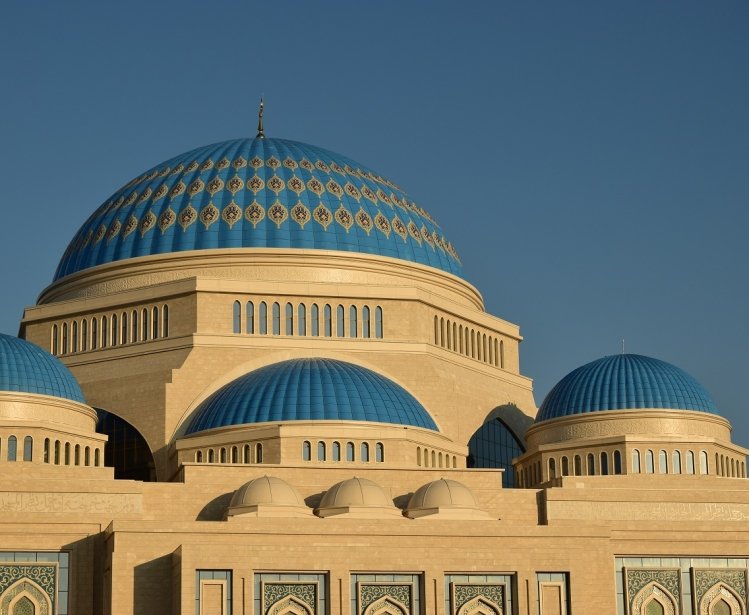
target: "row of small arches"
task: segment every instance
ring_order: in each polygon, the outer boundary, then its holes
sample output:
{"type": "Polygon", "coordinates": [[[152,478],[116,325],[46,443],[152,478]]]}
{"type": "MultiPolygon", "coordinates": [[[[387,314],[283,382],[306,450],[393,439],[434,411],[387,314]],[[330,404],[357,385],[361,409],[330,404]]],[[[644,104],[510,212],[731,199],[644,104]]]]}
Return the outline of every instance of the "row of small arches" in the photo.
{"type": "Polygon", "coordinates": [[[51,353],[56,356],[145,341],[169,337],[169,305],[164,305],[111,314],[68,322],[53,325],[51,335],[51,353]]]}
{"type": "Polygon", "coordinates": [[[241,451],[239,446],[221,447],[217,449],[211,448],[204,450],[198,450],[195,454],[195,462],[200,463],[221,463],[244,464],[258,464],[263,463],[263,447],[262,443],[255,443],[254,445],[246,444],[242,446],[241,451]]]}
{"type": "Polygon", "coordinates": [[[451,455],[426,448],[417,447],[416,452],[416,456],[417,466],[422,467],[443,468],[457,468],[457,456],[451,455]]]}
{"type": "MultiPolygon", "coordinates": [[[[340,462],[339,461],[353,462],[357,461],[357,452],[355,443],[350,441],[345,443],[345,450],[339,441],[334,441],[329,445],[324,441],[318,441],[316,445],[316,459],[321,462],[326,461],[340,462]]],[[[358,461],[363,462],[368,462],[373,461],[380,463],[385,461],[384,445],[380,442],[377,442],[374,447],[374,457],[371,456],[371,445],[367,442],[361,442],[359,446],[359,452],[358,461]]],[[[312,444],[309,440],[302,443],[302,461],[312,461],[312,444]]]]}
{"type": "Polygon", "coordinates": [[[700,474],[706,475],[710,473],[708,454],[705,450],[699,451],[698,456],[699,468],[697,468],[695,454],[692,450],[687,450],[683,456],[680,450],[673,450],[670,455],[667,450],[660,450],[657,455],[657,465],[655,451],[648,449],[642,453],[636,448],[632,452],[632,466],[631,473],[636,474],[642,473],[651,474],[657,473],[662,474],[696,474],[698,469],[700,474]]]}
{"type": "Polygon", "coordinates": [[[469,328],[450,320],[434,315],[434,344],[471,358],[501,368],[505,368],[504,341],[469,328]]]}
{"type": "MultiPolygon", "coordinates": [[[[79,444],[72,445],[68,442],[55,441],[45,438],[43,444],[43,463],[59,465],[92,466],[101,466],[101,450],[97,448],[92,448],[88,446],[83,447],[79,444]]],[[[34,438],[28,435],[23,438],[21,451],[19,448],[19,440],[15,435],[11,435],[7,438],[5,459],[10,462],[20,461],[29,462],[38,461],[35,457],[35,447],[34,438]]],[[[0,439],[0,450],[3,443],[0,439]]]]}
{"type": "Polygon", "coordinates": [[[291,336],[333,337],[335,330],[335,336],[341,338],[383,338],[383,310],[379,305],[372,310],[367,304],[360,308],[355,305],[345,306],[339,304],[334,312],[331,304],[325,304],[321,310],[317,303],[313,303],[308,311],[307,307],[303,302],[295,306],[290,302],[285,303],[282,316],[281,302],[273,302],[269,307],[267,302],[261,301],[256,307],[254,301],[247,301],[244,305],[239,301],[234,301],[232,315],[234,334],[282,335],[291,336]],[[322,324],[319,318],[322,311],[322,324]]]}

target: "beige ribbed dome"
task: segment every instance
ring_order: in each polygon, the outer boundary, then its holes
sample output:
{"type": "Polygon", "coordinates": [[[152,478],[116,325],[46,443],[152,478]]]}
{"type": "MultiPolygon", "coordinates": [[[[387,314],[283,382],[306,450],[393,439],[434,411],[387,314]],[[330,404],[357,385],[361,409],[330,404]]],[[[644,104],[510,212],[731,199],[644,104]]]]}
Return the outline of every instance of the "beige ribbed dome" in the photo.
{"type": "Polygon", "coordinates": [[[311,513],[296,489],[280,478],[266,475],[249,481],[236,490],[227,509],[226,517],[243,516],[295,516],[311,513]]]}
{"type": "Polygon", "coordinates": [[[411,497],[408,504],[408,509],[417,508],[458,507],[477,508],[476,499],[468,487],[458,481],[442,478],[426,484],[419,488],[411,497]]]}
{"type": "Polygon", "coordinates": [[[347,506],[388,506],[392,505],[379,485],[367,479],[356,477],[335,484],[324,495],[320,503],[320,508],[325,508],[347,506]]]}

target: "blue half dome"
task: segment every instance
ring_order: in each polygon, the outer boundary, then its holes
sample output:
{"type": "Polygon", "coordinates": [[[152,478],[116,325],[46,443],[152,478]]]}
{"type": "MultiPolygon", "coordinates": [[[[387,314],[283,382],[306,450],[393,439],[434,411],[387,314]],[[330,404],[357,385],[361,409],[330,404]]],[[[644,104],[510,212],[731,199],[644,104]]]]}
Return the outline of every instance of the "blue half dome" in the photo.
{"type": "Polygon", "coordinates": [[[220,427],[267,422],[328,420],[341,421],[364,421],[404,425],[438,430],[432,418],[419,402],[401,386],[366,368],[336,360],[315,358],[290,360],[263,367],[238,378],[215,392],[199,406],[186,431],[186,435],[220,427]]]}
{"type": "Polygon", "coordinates": [[[20,392],[47,395],[85,403],[85,399],[78,383],[66,366],[58,359],[34,344],[10,335],[0,334],[0,391],[20,392]]]}
{"type": "Polygon", "coordinates": [[[287,248],[333,250],[364,253],[397,258],[433,267],[462,276],[462,266],[454,249],[430,215],[410,200],[402,189],[365,166],[330,151],[302,143],[280,139],[256,138],[232,140],[199,148],[166,161],[132,180],[103,203],[76,233],[58,265],[54,280],[91,267],[136,257],[195,250],[229,248],[287,248]]]}
{"type": "Polygon", "coordinates": [[[718,414],[715,404],[707,391],[691,376],[679,368],[669,363],[645,356],[630,354],[621,354],[602,358],[578,368],[566,376],[551,390],[542,403],[536,418],[536,422],[567,416],[608,410],[649,409],[691,410],[718,414]]]}

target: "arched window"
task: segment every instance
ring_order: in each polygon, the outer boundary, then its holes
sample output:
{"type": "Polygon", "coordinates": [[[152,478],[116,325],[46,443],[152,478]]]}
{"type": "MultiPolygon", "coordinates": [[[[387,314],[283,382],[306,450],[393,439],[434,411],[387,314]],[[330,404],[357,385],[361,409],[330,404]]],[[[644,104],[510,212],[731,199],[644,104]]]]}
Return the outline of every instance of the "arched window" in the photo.
{"type": "Polygon", "coordinates": [[[221,447],[219,451],[219,462],[222,463],[226,463],[227,458],[227,454],[226,449],[227,448],[221,447]]]}
{"type": "Polygon", "coordinates": [[[298,307],[298,334],[301,336],[307,336],[306,325],[306,307],[304,303],[300,303],[298,307]]]}
{"type": "Polygon", "coordinates": [[[614,472],[615,475],[622,475],[622,459],[620,450],[615,450],[613,454],[614,472]]]}
{"type": "Polygon", "coordinates": [[[708,456],[706,451],[702,450],[699,455],[700,463],[700,473],[706,476],[709,472],[708,461],[708,456]]]}
{"type": "Polygon", "coordinates": [[[320,461],[325,461],[326,459],[326,447],[325,442],[321,441],[319,441],[317,445],[317,460],[320,461]]]}
{"type": "Polygon", "coordinates": [[[681,454],[679,450],[674,450],[672,456],[672,470],[674,474],[681,474],[682,471],[681,466],[681,454]]]}
{"type": "Polygon", "coordinates": [[[455,455],[453,455],[452,460],[452,465],[453,469],[457,469],[457,459],[455,455]]]}
{"type": "Polygon", "coordinates": [[[500,367],[503,368],[505,367],[504,346],[504,345],[503,341],[500,341],[500,350],[499,348],[500,354],[500,367]]]}
{"type": "Polygon", "coordinates": [[[477,331],[476,336],[476,360],[480,361],[482,360],[482,356],[481,352],[482,350],[481,333],[477,331]]]}
{"type": "Polygon", "coordinates": [[[128,324],[128,314],[124,311],[121,316],[121,343],[124,344],[128,343],[129,339],[128,338],[129,331],[128,324]]]}
{"type": "Polygon", "coordinates": [[[94,450],[94,465],[95,467],[99,467],[101,462],[100,457],[101,454],[99,449],[98,448],[94,450]]]}
{"type": "Polygon", "coordinates": [[[429,453],[428,449],[425,448],[424,450],[424,454],[423,463],[424,467],[429,467],[429,453]]]}
{"type": "Polygon", "coordinates": [[[255,316],[254,303],[251,301],[247,301],[245,308],[245,313],[246,317],[245,330],[247,334],[255,334],[255,316]]]}
{"type": "Polygon", "coordinates": [[[437,460],[436,453],[433,449],[431,452],[431,467],[436,467],[437,463],[436,462],[437,460]]]}
{"type": "Polygon", "coordinates": [[[70,443],[66,441],[64,449],[64,464],[66,465],[70,465],[71,460],[70,449],[70,443]]]}
{"type": "Polygon", "coordinates": [[[493,365],[494,361],[494,357],[493,340],[491,336],[489,336],[488,339],[488,363],[493,365]]]}
{"type": "Polygon", "coordinates": [[[446,322],[446,346],[448,350],[452,350],[451,331],[451,321],[448,319],[446,322]]]}
{"type": "Polygon", "coordinates": [[[84,450],[84,465],[89,467],[90,463],[90,447],[86,446],[84,450]]]}
{"type": "Polygon", "coordinates": [[[319,309],[317,304],[313,304],[311,308],[311,316],[310,314],[311,322],[311,335],[315,337],[319,336],[319,309]]]}
{"type": "MultiPolygon", "coordinates": [[[[362,337],[367,339],[371,337],[370,330],[370,308],[365,305],[362,309],[362,337]]],[[[438,329],[437,324],[437,316],[435,316],[435,345],[437,342],[437,333],[438,329]]]]}
{"type": "Polygon", "coordinates": [[[12,435],[8,438],[7,449],[7,461],[16,461],[17,455],[17,441],[16,436],[12,435]]]}
{"type": "Polygon", "coordinates": [[[99,340],[98,337],[98,321],[95,317],[91,319],[91,342],[93,350],[97,349],[99,340]]]}
{"type": "Polygon", "coordinates": [[[421,448],[419,447],[417,447],[417,466],[419,466],[419,468],[422,464],[421,452],[421,448]]]}
{"type": "Polygon", "coordinates": [[[149,338],[149,313],[147,308],[143,308],[141,313],[142,317],[141,322],[142,333],[141,337],[142,341],[147,341],[149,338]]]}
{"type": "Polygon", "coordinates": [[[160,324],[159,319],[159,311],[158,307],[154,306],[152,310],[152,339],[158,339],[160,335],[159,324],[160,324]]]}
{"type": "Polygon", "coordinates": [[[202,451],[197,451],[195,455],[195,461],[198,463],[202,463],[203,459],[203,456],[202,451]]]}
{"type": "Polygon", "coordinates": [[[645,472],[649,474],[654,474],[654,454],[652,450],[648,450],[646,453],[645,468],[645,472]]]}
{"type": "Polygon", "coordinates": [[[239,453],[238,448],[237,446],[233,446],[231,450],[231,463],[235,464],[239,462],[239,453]]]}
{"type": "Polygon", "coordinates": [[[549,478],[551,479],[556,478],[556,462],[554,458],[549,458],[548,464],[548,468],[549,478]]]}
{"type": "Polygon", "coordinates": [[[311,445],[309,441],[304,441],[302,445],[302,457],[303,461],[310,461],[311,459],[311,445]]]}
{"type": "Polygon", "coordinates": [[[163,322],[163,332],[162,334],[164,338],[169,337],[169,308],[166,304],[162,306],[163,322]]]}
{"type": "Polygon", "coordinates": [[[686,455],[686,474],[695,474],[695,456],[693,451],[689,450],[686,455]]]}
{"type": "Polygon", "coordinates": [[[445,346],[445,325],[444,318],[440,317],[440,346],[444,348],[445,346]]]}
{"type": "Polygon", "coordinates": [[[43,446],[43,462],[46,463],[50,463],[50,440],[49,438],[45,438],[43,446]]]}
{"type": "Polygon", "coordinates": [[[568,457],[566,456],[562,456],[561,461],[561,470],[562,476],[569,476],[569,464],[568,457]]]}
{"type": "Polygon", "coordinates": [[[382,443],[378,442],[377,444],[376,442],[375,453],[375,460],[376,462],[380,463],[384,462],[384,446],[382,443]]]}
{"type": "Polygon", "coordinates": [[[255,462],[259,464],[264,462],[263,461],[263,447],[262,443],[257,443],[255,446],[255,462]]]}
{"type": "Polygon", "coordinates": [[[381,307],[377,306],[375,309],[375,337],[378,339],[382,339],[384,336],[383,311],[381,307]]]}
{"type": "Polygon", "coordinates": [[[62,345],[61,349],[63,354],[67,354],[69,349],[68,348],[68,327],[67,323],[63,323],[62,328],[62,345]]]}
{"type": "Polygon", "coordinates": [[[267,305],[264,301],[259,304],[259,316],[258,314],[259,322],[259,334],[266,335],[268,330],[267,317],[267,305]]]}
{"type": "Polygon", "coordinates": [[[54,463],[57,465],[61,464],[60,463],[60,441],[56,439],[54,446],[54,463]]]}
{"type": "Polygon", "coordinates": [[[353,442],[348,442],[346,446],[346,460],[350,462],[356,461],[355,460],[355,450],[353,442]]]}
{"type": "Polygon", "coordinates": [[[360,460],[363,462],[369,462],[369,444],[365,442],[363,442],[362,444],[361,442],[360,453],[360,460]]]}
{"type": "Polygon", "coordinates": [[[736,476],[735,471],[735,461],[732,457],[730,460],[730,477],[734,477],[736,476]]]}
{"type": "Polygon", "coordinates": [[[209,449],[208,452],[208,458],[207,456],[208,463],[214,463],[215,459],[215,453],[213,449],[209,449]]]}
{"type": "Polygon", "coordinates": [[[668,456],[666,450],[661,450],[659,453],[659,473],[663,474],[668,473],[668,456]]]}
{"type": "Polygon", "coordinates": [[[80,445],[76,443],[74,450],[74,465],[78,466],[79,464],[80,466],[80,445]]]}
{"type": "Polygon", "coordinates": [[[482,343],[483,349],[482,358],[483,362],[487,362],[487,338],[486,334],[483,334],[482,343]]]}
{"type": "Polygon", "coordinates": [[[341,447],[339,442],[335,441],[332,444],[332,460],[336,462],[340,461],[341,459],[341,447]]]}
{"type": "Polygon", "coordinates": [[[88,350],[88,322],[85,318],[81,322],[81,350],[84,351],[88,350]]]}
{"type": "Polygon", "coordinates": [[[79,340],[78,333],[78,325],[77,321],[73,321],[72,326],[72,352],[78,352],[78,344],[79,340]]]}
{"type": "Polygon", "coordinates": [[[575,455],[574,460],[574,473],[577,477],[582,475],[582,459],[580,455],[575,455]]]}
{"type": "Polygon", "coordinates": [[[453,322],[452,334],[453,338],[453,351],[457,351],[458,347],[457,342],[457,326],[455,322],[453,322]]]}
{"type": "Polygon", "coordinates": [[[463,327],[461,324],[459,327],[458,334],[459,351],[462,355],[464,352],[464,338],[463,327]]]}
{"type": "Polygon", "coordinates": [[[354,304],[349,309],[349,335],[352,339],[358,337],[358,319],[357,308],[354,304]]]}
{"type": "Polygon", "coordinates": [[[595,456],[590,452],[587,456],[587,475],[592,476],[596,474],[595,465],[595,456]]]}
{"type": "Polygon", "coordinates": [[[345,337],[345,311],[343,305],[338,305],[336,315],[336,328],[338,337],[345,337]]]}
{"type": "Polygon", "coordinates": [[[131,341],[135,343],[139,341],[139,333],[138,314],[138,310],[133,310],[131,314],[131,341]]]}
{"type": "Polygon", "coordinates": [[[324,307],[324,337],[332,337],[332,310],[330,305],[326,304],[324,307]]]}
{"type": "Polygon", "coordinates": [[[272,335],[280,335],[280,306],[278,302],[274,302],[272,306],[272,335]]]}
{"type": "Polygon", "coordinates": [[[470,346],[469,332],[468,328],[465,328],[464,332],[465,338],[464,353],[467,357],[471,351],[469,350],[470,346]]]}
{"type": "Polygon", "coordinates": [[[608,455],[604,450],[600,455],[600,463],[601,475],[608,475],[609,471],[608,462],[608,455]]]}
{"type": "Polygon", "coordinates": [[[241,334],[241,304],[239,301],[235,301],[233,305],[233,334],[241,334]]]}
{"type": "Polygon", "coordinates": [[[294,311],[292,303],[287,303],[285,309],[285,331],[287,336],[294,336],[294,311]]]}
{"type": "Polygon", "coordinates": [[[250,464],[251,462],[251,448],[249,444],[245,444],[243,448],[243,463],[246,464],[250,464]]]}
{"type": "Polygon", "coordinates": [[[55,355],[59,354],[58,337],[58,329],[57,325],[53,325],[52,330],[52,345],[51,343],[52,354],[55,355]]]}
{"type": "Polygon", "coordinates": [[[471,349],[471,358],[475,359],[476,358],[475,351],[475,330],[471,329],[471,344],[470,342],[471,349]]]}
{"type": "Polygon", "coordinates": [[[103,316],[101,322],[101,347],[105,349],[108,345],[109,332],[108,321],[107,316],[103,316]]]}
{"type": "Polygon", "coordinates": [[[118,318],[116,314],[111,315],[111,343],[113,347],[118,345],[119,341],[119,337],[118,318]]]}
{"type": "Polygon", "coordinates": [[[498,341],[495,337],[494,342],[494,364],[495,366],[499,366],[499,346],[498,341]]]}
{"type": "Polygon", "coordinates": [[[640,454],[639,450],[635,449],[632,452],[632,474],[639,474],[641,471],[641,465],[640,454]]]}

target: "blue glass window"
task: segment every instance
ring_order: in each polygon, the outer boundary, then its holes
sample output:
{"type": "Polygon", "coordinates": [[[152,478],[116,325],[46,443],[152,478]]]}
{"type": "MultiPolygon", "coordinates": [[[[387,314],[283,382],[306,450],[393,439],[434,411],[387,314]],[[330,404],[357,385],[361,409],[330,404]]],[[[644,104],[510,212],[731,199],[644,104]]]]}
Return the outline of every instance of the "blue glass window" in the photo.
{"type": "Polygon", "coordinates": [[[505,470],[503,477],[503,487],[515,487],[515,476],[512,464],[512,459],[523,454],[525,450],[519,440],[501,419],[497,418],[487,422],[475,432],[469,441],[469,447],[468,468],[501,468],[505,470]]]}

